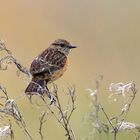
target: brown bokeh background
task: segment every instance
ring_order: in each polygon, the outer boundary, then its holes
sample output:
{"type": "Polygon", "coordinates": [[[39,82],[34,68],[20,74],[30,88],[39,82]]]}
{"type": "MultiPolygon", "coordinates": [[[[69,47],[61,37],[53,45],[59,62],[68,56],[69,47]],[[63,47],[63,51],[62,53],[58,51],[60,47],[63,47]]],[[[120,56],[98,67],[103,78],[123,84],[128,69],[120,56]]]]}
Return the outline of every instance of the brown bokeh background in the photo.
{"type": "MultiPolygon", "coordinates": [[[[69,57],[69,66],[68,70],[63,77],[56,82],[60,89],[60,95],[63,101],[66,97],[61,90],[65,89],[69,85],[75,84],[77,97],[77,109],[72,118],[72,125],[75,131],[78,140],[83,136],[87,135],[91,128],[83,125],[82,120],[85,113],[89,111],[89,106],[90,102],[87,96],[87,91],[84,89],[94,87],[94,81],[98,75],[102,74],[104,78],[102,89],[104,92],[100,95],[103,99],[103,103],[107,111],[111,112],[116,110],[116,112],[120,110],[116,103],[108,102],[107,87],[111,82],[124,82],[135,81],[139,89],[140,85],[140,76],[139,78],[140,65],[139,61],[140,57],[140,26],[140,1],[136,0],[119,0],[115,1],[111,0],[53,0],[3,0],[0,5],[0,39],[4,40],[8,48],[12,51],[14,56],[25,66],[29,68],[31,61],[54,40],[59,38],[63,38],[78,46],[78,49],[73,50],[73,51],[69,57]]],[[[26,97],[22,98],[20,97],[27,85],[25,77],[20,78],[16,76],[16,68],[13,66],[6,71],[0,71],[0,83],[7,87],[7,91],[9,92],[9,96],[13,98],[17,101],[27,123],[27,125],[32,134],[35,138],[35,140],[39,140],[38,133],[38,120],[40,109],[30,105],[26,97]]],[[[50,115],[45,126],[45,135],[47,139],[52,140],[58,139],[63,140],[65,139],[64,132],[55,119],[52,118],[54,117],[50,115]]],[[[137,97],[130,113],[128,120],[135,122],[140,124],[140,112],[138,108],[140,104],[139,103],[140,96],[138,94],[137,97]]],[[[22,132],[15,126],[18,132],[15,136],[16,140],[21,139],[27,139],[22,132]]],[[[129,136],[125,135],[125,139],[129,136]]],[[[1,56],[5,54],[2,53],[1,56]]]]}

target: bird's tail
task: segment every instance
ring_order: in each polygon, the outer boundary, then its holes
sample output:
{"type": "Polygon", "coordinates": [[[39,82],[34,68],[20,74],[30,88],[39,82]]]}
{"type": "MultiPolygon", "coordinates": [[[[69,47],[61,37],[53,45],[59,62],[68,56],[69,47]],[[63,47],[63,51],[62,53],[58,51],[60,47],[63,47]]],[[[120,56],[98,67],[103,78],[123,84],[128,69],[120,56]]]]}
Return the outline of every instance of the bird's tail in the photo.
{"type": "Polygon", "coordinates": [[[25,91],[26,94],[31,94],[35,93],[44,94],[45,90],[45,80],[43,79],[35,79],[33,78],[31,82],[29,84],[25,91]]]}

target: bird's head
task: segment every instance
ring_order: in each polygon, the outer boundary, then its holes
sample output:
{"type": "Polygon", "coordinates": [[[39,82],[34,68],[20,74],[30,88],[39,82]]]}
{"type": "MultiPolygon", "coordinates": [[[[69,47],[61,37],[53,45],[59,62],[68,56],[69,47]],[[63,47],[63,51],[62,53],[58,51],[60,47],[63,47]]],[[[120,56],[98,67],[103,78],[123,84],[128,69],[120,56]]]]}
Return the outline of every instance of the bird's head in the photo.
{"type": "Polygon", "coordinates": [[[76,46],[72,45],[67,41],[63,39],[58,39],[54,41],[51,45],[51,47],[55,47],[56,48],[60,51],[66,54],[67,56],[69,54],[70,50],[74,49],[72,48],[78,48],[76,46]]]}

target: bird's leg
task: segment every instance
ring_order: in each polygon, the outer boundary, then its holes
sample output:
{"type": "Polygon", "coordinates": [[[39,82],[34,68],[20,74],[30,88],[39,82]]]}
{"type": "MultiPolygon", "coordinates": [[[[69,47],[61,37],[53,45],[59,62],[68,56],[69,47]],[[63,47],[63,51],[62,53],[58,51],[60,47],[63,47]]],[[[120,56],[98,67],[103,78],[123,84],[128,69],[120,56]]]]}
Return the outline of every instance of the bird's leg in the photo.
{"type": "Polygon", "coordinates": [[[45,88],[48,98],[49,96],[50,102],[50,104],[54,104],[52,103],[56,102],[55,96],[50,92],[47,86],[47,80],[45,84],[45,88]]]}

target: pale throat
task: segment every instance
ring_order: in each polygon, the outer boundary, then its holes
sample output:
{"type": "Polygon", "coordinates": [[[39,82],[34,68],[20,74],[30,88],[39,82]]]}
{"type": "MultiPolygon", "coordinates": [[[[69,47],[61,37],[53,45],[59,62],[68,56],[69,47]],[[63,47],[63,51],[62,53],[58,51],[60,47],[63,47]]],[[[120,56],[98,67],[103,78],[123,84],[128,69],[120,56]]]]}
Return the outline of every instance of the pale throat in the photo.
{"type": "Polygon", "coordinates": [[[58,50],[63,53],[67,56],[71,51],[71,49],[67,48],[62,48],[58,50]]]}
{"type": "Polygon", "coordinates": [[[66,47],[53,46],[51,46],[57,48],[57,50],[63,53],[67,56],[71,51],[72,50],[66,47]]]}

